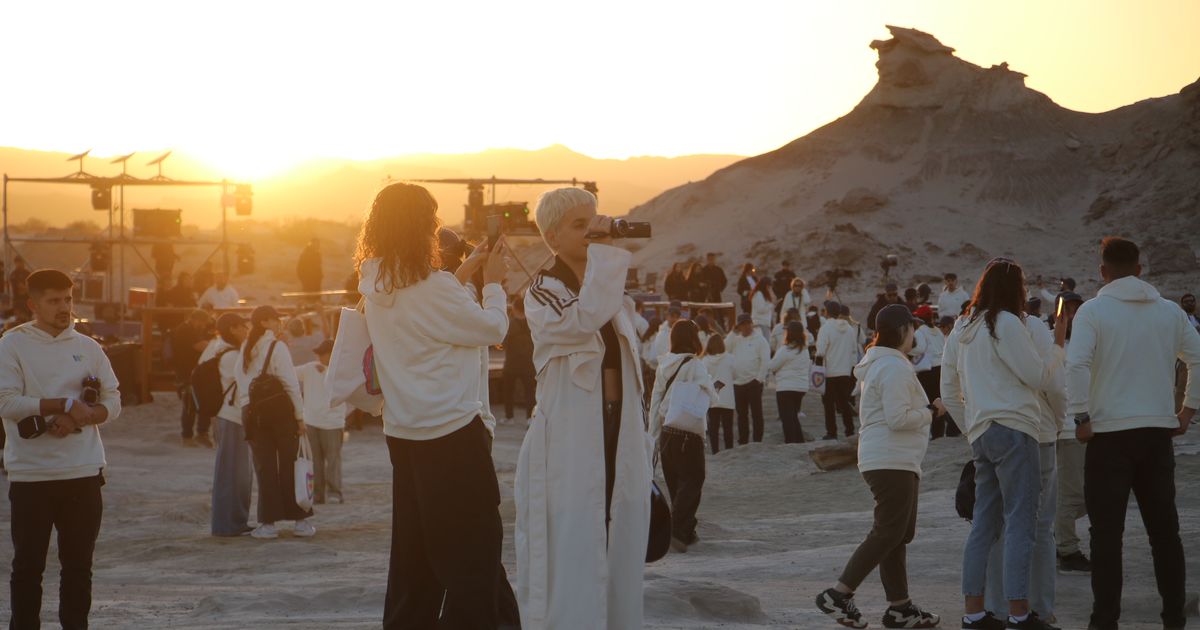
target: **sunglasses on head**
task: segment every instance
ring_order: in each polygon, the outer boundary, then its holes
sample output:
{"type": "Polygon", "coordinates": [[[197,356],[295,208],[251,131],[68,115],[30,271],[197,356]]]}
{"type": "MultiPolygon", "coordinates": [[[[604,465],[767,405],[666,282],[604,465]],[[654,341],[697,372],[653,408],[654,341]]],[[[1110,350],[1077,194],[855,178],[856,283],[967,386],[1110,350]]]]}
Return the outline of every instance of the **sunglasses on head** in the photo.
{"type": "Polygon", "coordinates": [[[1015,261],[1005,257],[996,257],[989,261],[987,265],[987,268],[1002,264],[1006,266],[1005,273],[1010,272],[1013,268],[1020,268],[1015,261]]]}

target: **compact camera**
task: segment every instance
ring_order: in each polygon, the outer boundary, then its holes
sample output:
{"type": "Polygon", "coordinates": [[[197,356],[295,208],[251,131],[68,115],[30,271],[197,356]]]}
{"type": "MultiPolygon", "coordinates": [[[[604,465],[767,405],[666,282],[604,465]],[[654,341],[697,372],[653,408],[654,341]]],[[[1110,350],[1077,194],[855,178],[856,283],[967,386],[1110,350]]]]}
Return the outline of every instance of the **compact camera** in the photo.
{"type": "Polygon", "coordinates": [[[94,405],[99,404],[100,398],[101,384],[98,378],[94,376],[88,376],[82,382],[82,391],[81,400],[89,405],[94,405]]]}

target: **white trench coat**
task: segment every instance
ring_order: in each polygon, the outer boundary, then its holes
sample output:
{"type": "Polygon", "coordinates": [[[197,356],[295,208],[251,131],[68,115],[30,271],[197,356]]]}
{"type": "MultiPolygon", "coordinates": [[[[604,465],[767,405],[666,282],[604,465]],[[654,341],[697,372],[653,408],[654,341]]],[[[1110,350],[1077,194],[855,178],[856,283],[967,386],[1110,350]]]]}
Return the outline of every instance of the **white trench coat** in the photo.
{"type": "Polygon", "coordinates": [[[643,627],[643,575],[650,517],[651,445],[646,429],[633,302],[622,293],[631,253],[613,246],[589,245],[586,275],[578,294],[559,279],[566,266],[560,261],[547,273],[540,274],[525,296],[526,313],[535,345],[534,360],[537,371],[537,405],[519,455],[515,492],[517,519],[515,537],[518,574],[517,596],[524,630],[629,630],[643,627]],[[603,346],[600,328],[611,320],[620,342],[623,402],[607,546],[605,527],[605,474],[601,378],[603,346]]]}

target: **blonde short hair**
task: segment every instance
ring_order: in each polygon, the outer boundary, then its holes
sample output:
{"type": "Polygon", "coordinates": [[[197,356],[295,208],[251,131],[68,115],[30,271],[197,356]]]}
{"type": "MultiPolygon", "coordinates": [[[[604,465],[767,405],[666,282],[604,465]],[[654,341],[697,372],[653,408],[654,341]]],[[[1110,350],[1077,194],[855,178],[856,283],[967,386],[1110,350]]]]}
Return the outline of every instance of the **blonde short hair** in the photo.
{"type": "Polygon", "coordinates": [[[573,208],[586,205],[591,207],[594,213],[598,208],[598,202],[595,195],[583,189],[571,187],[548,191],[542,194],[537,201],[535,219],[540,231],[543,235],[555,229],[567,211],[573,208]]]}

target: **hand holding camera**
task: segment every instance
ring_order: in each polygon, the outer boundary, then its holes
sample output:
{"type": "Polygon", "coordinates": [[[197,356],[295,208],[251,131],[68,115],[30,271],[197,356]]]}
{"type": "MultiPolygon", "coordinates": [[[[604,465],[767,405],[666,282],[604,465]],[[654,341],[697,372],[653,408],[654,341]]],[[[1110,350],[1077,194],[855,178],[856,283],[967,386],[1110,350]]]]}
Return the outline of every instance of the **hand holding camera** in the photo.
{"type": "Polygon", "coordinates": [[[607,216],[598,214],[593,216],[588,226],[585,238],[591,242],[596,243],[611,245],[613,239],[612,230],[613,219],[607,216]]]}

